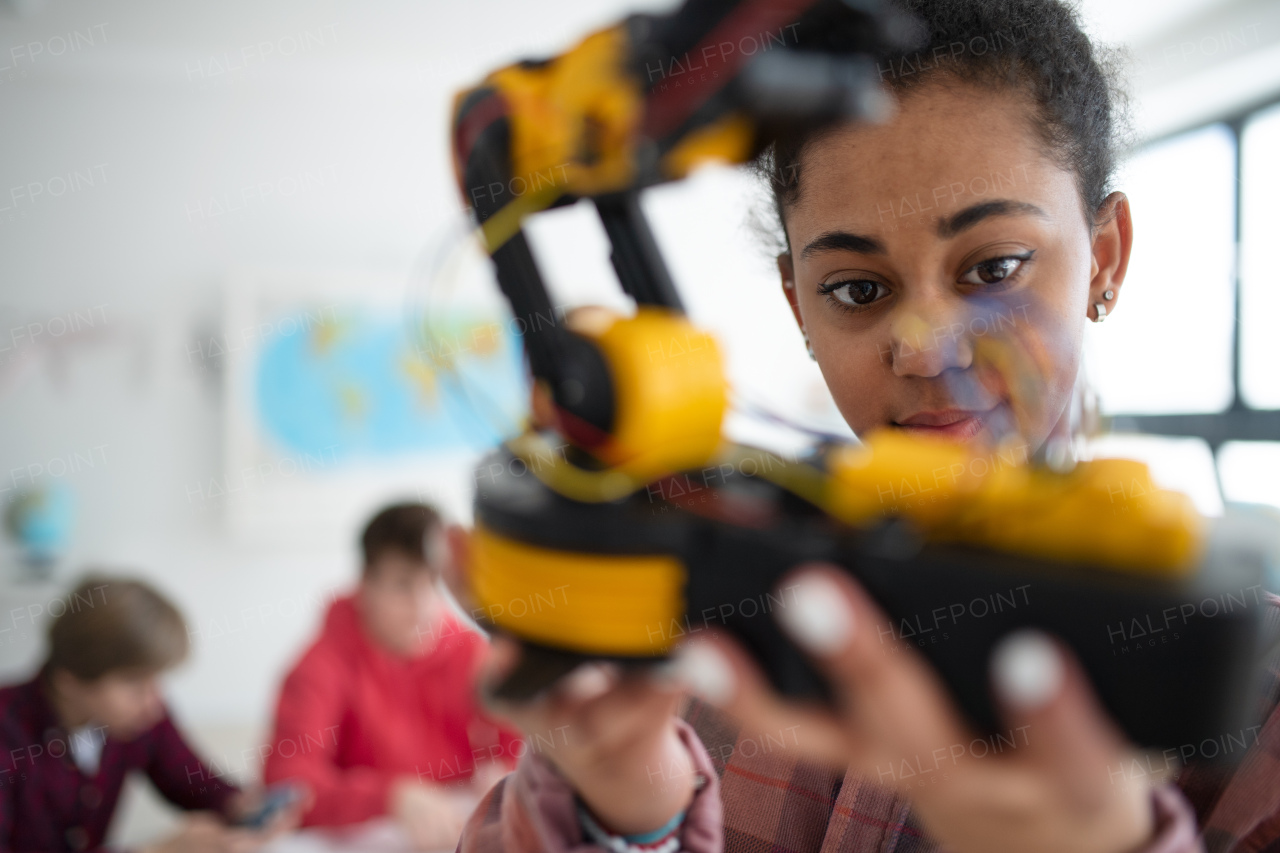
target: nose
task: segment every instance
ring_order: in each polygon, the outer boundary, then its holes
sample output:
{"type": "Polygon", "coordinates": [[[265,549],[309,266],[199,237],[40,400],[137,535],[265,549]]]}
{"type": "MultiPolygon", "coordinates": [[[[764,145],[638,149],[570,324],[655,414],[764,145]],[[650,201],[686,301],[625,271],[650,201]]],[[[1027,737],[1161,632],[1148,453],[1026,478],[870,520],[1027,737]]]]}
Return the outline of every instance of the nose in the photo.
{"type": "Polygon", "coordinates": [[[882,358],[888,358],[894,374],[901,377],[935,378],[950,369],[964,370],[973,365],[974,349],[969,329],[972,310],[962,297],[940,293],[931,293],[904,303],[890,325],[890,341],[880,349],[882,358]]]}

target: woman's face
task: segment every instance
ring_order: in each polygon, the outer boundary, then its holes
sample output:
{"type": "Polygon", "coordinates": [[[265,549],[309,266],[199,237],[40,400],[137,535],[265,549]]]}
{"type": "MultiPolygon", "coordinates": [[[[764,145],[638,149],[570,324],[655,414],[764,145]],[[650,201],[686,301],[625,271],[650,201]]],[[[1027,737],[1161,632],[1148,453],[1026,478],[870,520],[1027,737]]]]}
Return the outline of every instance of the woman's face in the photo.
{"type": "Polygon", "coordinates": [[[1026,120],[1030,106],[1017,96],[964,85],[931,83],[907,95],[892,121],[878,126],[843,126],[820,137],[803,149],[799,199],[785,212],[791,253],[778,258],[785,291],[843,417],[860,437],[881,426],[993,445],[1014,429],[1033,451],[1051,434],[1068,408],[1078,368],[1083,328],[1107,289],[1114,292],[1107,311],[1116,304],[1131,245],[1127,203],[1119,193],[1108,199],[1093,232],[1086,221],[1074,176],[1045,156],[1026,120]],[[1016,370],[984,367],[1010,358],[1016,370]]]}

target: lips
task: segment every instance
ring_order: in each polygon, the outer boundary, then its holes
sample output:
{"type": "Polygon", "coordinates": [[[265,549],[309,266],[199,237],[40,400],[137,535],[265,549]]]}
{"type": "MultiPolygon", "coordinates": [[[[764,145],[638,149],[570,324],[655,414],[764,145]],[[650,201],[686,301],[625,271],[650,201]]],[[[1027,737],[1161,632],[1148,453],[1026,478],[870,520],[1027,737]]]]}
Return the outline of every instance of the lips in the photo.
{"type": "Polygon", "coordinates": [[[973,438],[985,427],[985,417],[995,410],[977,411],[956,409],[918,412],[900,421],[892,422],[895,427],[914,434],[963,441],[973,438]]]}

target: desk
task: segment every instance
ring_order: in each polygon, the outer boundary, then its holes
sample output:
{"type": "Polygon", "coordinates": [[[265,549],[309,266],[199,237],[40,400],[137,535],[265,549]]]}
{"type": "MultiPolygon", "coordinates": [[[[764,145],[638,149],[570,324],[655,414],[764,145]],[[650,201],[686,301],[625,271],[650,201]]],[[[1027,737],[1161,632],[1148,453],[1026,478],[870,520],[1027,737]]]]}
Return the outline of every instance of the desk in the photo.
{"type": "MultiPolygon", "coordinates": [[[[405,835],[390,818],[378,818],[358,825],[336,829],[308,828],[276,839],[261,849],[260,853],[423,853],[412,846],[405,835]]],[[[429,853],[453,853],[454,846],[442,850],[429,853]]]]}

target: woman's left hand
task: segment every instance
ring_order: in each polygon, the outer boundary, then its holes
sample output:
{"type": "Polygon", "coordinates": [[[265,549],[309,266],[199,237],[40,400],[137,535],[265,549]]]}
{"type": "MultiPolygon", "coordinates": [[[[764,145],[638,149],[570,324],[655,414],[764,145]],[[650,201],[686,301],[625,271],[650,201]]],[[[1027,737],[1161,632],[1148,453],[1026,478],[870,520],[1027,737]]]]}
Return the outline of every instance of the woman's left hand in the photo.
{"type": "Polygon", "coordinates": [[[777,696],[742,648],[724,636],[700,635],[683,650],[680,670],[694,691],[735,715],[758,733],[788,729],[796,733],[795,747],[808,760],[846,766],[911,798],[925,827],[946,849],[960,853],[1047,851],[1054,853],[1122,853],[1140,848],[1154,833],[1152,798],[1148,781],[1114,773],[1115,766],[1126,766],[1135,755],[1100,708],[1078,664],[1061,645],[1036,632],[1018,632],[999,646],[992,662],[992,681],[1008,728],[1013,731],[1016,747],[980,757],[968,746],[981,738],[967,724],[934,671],[911,646],[887,655],[878,628],[891,623],[869,596],[840,568],[818,564],[802,567],[785,582],[796,593],[794,602],[775,611],[787,632],[813,657],[836,691],[838,712],[790,703],[777,696]],[[914,785],[929,766],[938,773],[927,785],[914,785]]]}

